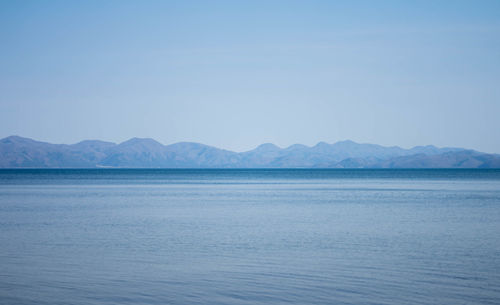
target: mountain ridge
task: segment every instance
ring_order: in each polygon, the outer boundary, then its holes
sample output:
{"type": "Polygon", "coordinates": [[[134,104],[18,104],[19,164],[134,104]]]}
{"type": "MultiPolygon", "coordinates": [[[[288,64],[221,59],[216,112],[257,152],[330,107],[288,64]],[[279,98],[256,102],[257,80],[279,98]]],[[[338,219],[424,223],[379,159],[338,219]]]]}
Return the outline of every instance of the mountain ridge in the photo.
{"type": "Polygon", "coordinates": [[[448,147],[440,148],[432,145],[418,146],[408,149],[397,146],[383,146],[376,144],[359,143],[349,140],[340,141],[332,144],[320,142],[313,146],[295,144],[282,148],[270,143],[264,143],[251,150],[243,152],[236,152],[194,142],[181,142],[165,145],[151,138],[132,138],[119,144],[97,140],[84,140],[74,144],[52,144],[18,136],[10,136],[0,140],[0,168],[123,168],[500,168],[500,155],[484,153],[469,149],[448,147]]]}

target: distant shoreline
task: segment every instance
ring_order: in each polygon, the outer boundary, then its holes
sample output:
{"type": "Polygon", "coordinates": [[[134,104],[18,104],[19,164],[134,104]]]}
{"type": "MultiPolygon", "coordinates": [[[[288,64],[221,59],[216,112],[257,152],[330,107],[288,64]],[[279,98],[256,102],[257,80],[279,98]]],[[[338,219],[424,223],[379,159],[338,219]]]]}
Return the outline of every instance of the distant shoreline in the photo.
{"type": "Polygon", "coordinates": [[[282,148],[270,143],[263,144],[252,150],[238,153],[198,143],[182,142],[169,145],[164,145],[152,139],[146,138],[133,138],[119,144],[95,140],[86,140],[72,145],[47,143],[17,136],[11,136],[0,140],[0,168],[157,168],[161,169],[176,168],[207,168],[274,169],[316,168],[320,169],[349,168],[365,168],[369,169],[382,168],[416,169],[425,168],[500,168],[500,155],[484,153],[469,149],[448,147],[440,148],[431,145],[414,147],[408,150],[397,146],[386,147],[374,144],[361,144],[349,140],[332,143],[320,142],[314,146],[308,146],[297,144],[282,148]]]}

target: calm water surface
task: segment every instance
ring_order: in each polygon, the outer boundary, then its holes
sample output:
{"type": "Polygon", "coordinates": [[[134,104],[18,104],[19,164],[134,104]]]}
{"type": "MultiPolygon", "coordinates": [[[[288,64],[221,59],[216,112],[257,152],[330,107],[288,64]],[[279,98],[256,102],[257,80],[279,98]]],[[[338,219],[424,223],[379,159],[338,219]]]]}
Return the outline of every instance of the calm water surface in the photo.
{"type": "Polygon", "coordinates": [[[500,304],[500,170],[0,170],[0,304],[500,304]]]}

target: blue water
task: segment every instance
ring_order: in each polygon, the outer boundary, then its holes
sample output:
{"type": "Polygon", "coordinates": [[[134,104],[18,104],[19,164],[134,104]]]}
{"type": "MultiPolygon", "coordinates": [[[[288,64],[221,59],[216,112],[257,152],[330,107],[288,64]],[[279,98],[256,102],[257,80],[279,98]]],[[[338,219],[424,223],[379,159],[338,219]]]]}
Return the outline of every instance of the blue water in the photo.
{"type": "Polygon", "coordinates": [[[118,170],[0,170],[0,304],[500,304],[500,170],[118,170]]]}

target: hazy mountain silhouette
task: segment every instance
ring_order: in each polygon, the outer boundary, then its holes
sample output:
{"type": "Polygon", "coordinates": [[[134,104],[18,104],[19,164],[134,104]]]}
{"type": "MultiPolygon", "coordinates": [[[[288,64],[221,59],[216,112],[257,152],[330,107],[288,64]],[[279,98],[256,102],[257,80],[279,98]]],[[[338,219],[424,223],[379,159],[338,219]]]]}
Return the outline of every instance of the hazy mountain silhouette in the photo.
{"type": "Polygon", "coordinates": [[[343,141],[332,144],[321,142],[311,147],[299,144],[295,144],[283,149],[271,143],[263,144],[250,151],[238,153],[198,143],[182,142],[169,145],[164,145],[152,139],[134,138],[119,144],[94,140],[87,140],[72,145],[47,143],[17,136],[11,136],[0,140],[0,168],[85,168],[106,167],[129,168],[305,168],[457,168],[500,168],[500,154],[488,154],[460,148],[440,148],[430,145],[404,149],[396,146],[388,147],[372,144],[361,144],[350,141],[343,141]]]}

